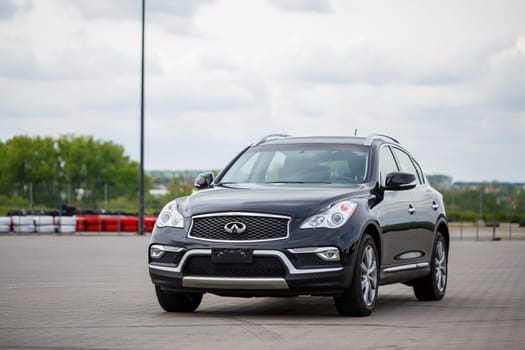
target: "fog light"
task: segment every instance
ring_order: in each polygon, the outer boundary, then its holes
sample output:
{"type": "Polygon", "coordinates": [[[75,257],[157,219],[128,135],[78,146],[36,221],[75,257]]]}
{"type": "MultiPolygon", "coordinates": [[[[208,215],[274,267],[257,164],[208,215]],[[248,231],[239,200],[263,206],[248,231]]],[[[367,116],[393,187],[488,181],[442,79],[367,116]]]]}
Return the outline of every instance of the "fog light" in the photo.
{"type": "Polygon", "coordinates": [[[165,252],[179,253],[183,251],[185,249],[181,247],[170,246],[166,245],[155,244],[150,247],[150,257],[154,259],[158,259],[158,258],[162,257],[165,252]]]}
{"type": "Polygon", "coordinates": [[[335,248],[333,249],[327,249],[316,253],[316,255],[320,258],[325,261],[339,261],[340,259],[340,257],[339,250],[335,248]]]}
{"type": "Polygon", "coordinates": [[[302,247],[298,248],[288,249],[289,252],[295,254],[315,254],[322,260],[331,262],[334,261],[340,261],[340,255],[338,247],[302,247]]]}
{"type": "Polygon", "coordinates": [[[156,259],[160,258],[164,253],[164,251],[162,248],[162,246],[156,245],[152,245],[150,248],[150,257],[156,259]]]}

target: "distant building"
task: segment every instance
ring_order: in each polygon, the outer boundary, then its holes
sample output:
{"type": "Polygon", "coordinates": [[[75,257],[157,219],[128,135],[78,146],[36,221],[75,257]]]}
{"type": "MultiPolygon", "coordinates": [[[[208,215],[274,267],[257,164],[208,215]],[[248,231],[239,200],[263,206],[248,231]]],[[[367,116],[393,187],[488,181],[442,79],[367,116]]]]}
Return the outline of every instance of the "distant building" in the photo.
{"type": "Polygon", "coordinates": [[[169,192],[168,187],[163,184],[154,184],[150,190],[149,189],[149,194],[156,197],[161,197],[166,196],[169,192]]]}

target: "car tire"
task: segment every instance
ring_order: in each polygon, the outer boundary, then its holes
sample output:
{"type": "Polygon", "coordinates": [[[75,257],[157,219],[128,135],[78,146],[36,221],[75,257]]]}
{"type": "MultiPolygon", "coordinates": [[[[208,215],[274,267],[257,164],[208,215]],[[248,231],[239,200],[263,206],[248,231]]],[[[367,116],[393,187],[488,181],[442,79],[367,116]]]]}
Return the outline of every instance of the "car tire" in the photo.
{"type": "Polygon", "coordinates": [[[377,299],[379,282],[379,267],[377,250],[373,238],[368,234],[364,234],[361,240],[358,250],[353,280],[350,288],[346,289],[343,294],[334,296],[334,302],[337,310],[341,316],[369,316],[375,305],[377,299]]]}
{"type": "Polygon", "coordinates": [[[413,288],[416,298],[420,301],[432,301],[441,300],[445,294],[447,285],[448,269],[448,248],[445,240],[442,234],[439,231],[434,244],[431,263],[431,274],[413,282],[413,288]]]}
{"type": "Polygon", "coordinates": [[[203,294],[199,293],[168,292],[162,290],[159,286],[155,286],[156,295],[160,305],[165,311],[170,312],[192,312],[196,310],[200,304],[202,300],[203,294]]]}

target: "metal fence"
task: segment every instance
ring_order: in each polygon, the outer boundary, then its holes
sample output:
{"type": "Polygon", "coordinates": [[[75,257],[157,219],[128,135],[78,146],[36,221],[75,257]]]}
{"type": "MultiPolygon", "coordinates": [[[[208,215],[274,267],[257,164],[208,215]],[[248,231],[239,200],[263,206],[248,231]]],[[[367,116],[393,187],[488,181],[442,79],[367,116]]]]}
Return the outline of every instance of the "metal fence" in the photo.
{"type": "MultiPolygon", "coordinates": [[[[56,215],[60,213],[64,215],[70,215],[74,213],[86,214],[111,213],[116,215],[137,214],[138,210],[138,187],[124,190],[118,186],[106,184],[80,188],[75,188],[70,184],[49,185],[40,181],[39,183],[0,183],[0,216],[10,214],[45,214],[56,215]]],[[[166,202],[170,200],[170,193],[157,195],[146,194],[145,207],[146,213],[152,215],[158,213],[166,202]]]]}

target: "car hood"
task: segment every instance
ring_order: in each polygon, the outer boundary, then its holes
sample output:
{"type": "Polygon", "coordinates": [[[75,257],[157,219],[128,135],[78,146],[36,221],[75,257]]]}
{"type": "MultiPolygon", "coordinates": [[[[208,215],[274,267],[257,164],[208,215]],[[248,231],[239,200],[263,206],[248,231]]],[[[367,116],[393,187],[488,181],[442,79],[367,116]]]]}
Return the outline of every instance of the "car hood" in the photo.
{"type": "Polygon", "coordinates": [[[266,213],[296,217],[308,217],[326,208],[334,202],[352,197],[362,196],[369,193],[365,185],[350,185],[343,187],[323,186],[323,187],[299,184],[285,186],[280,184],[260,185],[247,184],[249,185],[223,185],[196,192],[179,203],[179,208],[182,208],[182,214],[186,217],[207,213],[226,212],[249,212],[266,213]]]}

